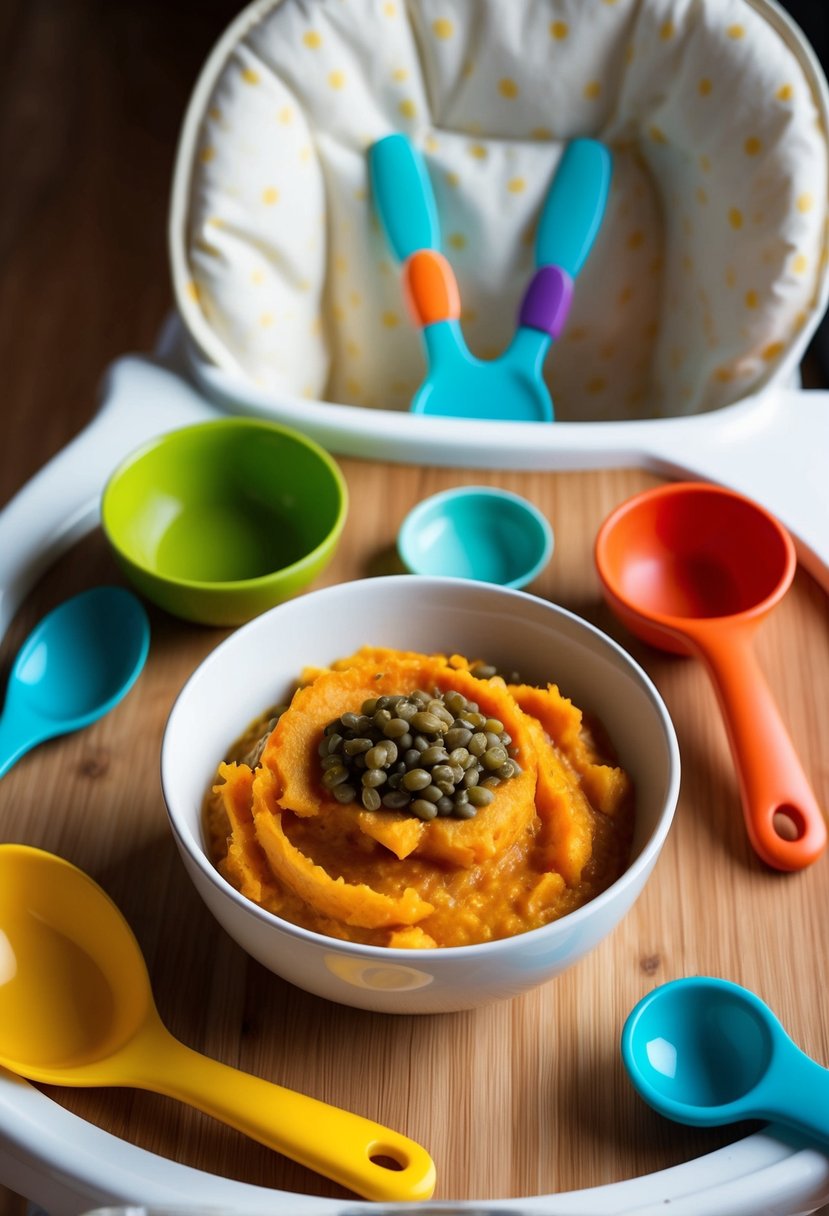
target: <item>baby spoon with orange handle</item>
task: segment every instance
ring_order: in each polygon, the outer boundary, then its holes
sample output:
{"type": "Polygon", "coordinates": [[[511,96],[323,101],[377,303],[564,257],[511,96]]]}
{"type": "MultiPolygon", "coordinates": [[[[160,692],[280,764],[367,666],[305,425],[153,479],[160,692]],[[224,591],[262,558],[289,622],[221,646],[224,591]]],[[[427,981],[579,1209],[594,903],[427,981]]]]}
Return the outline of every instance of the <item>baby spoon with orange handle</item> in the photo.
{"type": "Polygon", "coordinates": [[[435,1166],[426,1149],[404,1136],[370,1120],[242,1072],[196,1053],[171,1035],[155,1008],[148,974],[137,940],[116,906],[90,876],[55,855],[28,846],[0,844],[0,1065],[37,1083],[79,1087],[126,1086],[154,1091],[184,1101],[367,1199],[392,1202],[430,1199],[435,1185],[435,1166]]]}
{"type": "Polygon", "coordinates": [[[411,412],[440,416],[534,422],[553,421],[553,405],[543,377],[543,365],[550,346],[564,329],[573,294],[573,281],[588,256],[602,222],[610,185],[611,160],[609,151],[596,140],[574,139],[563,152],[539,218],[536,242],[536,269],[520,304],[517,327],[507,348],[495,359],[480,359],[470,352],[462,331],[460,297],[452,266],[439,250],[440,228],[435,196],[424,160],[405,134],[395,133],[378,140],[369,150],[369,167],[374,201],[391,249],[402,264],[405,290],[414,320],[422,332],[428,363],[427,375],[412,400],[411,412]]]}

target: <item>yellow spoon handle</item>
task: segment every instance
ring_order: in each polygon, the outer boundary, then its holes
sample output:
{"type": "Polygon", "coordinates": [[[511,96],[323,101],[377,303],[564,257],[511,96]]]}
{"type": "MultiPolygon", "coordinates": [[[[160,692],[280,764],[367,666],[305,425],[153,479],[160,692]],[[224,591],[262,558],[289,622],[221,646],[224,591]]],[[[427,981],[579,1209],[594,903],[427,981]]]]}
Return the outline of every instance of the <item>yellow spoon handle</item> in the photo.
{"type": "Polygon", "coordinates": [[[195,1052],[160,1026],[133,1061],[130,1084],[178,1099],[231,1126],[254,1139],[368,1199],[391,1202],[430,1199],[435,1185],[435,1165],[426,1150],[414,1141],[371,1120],[240,1071],[195,1052]]]}

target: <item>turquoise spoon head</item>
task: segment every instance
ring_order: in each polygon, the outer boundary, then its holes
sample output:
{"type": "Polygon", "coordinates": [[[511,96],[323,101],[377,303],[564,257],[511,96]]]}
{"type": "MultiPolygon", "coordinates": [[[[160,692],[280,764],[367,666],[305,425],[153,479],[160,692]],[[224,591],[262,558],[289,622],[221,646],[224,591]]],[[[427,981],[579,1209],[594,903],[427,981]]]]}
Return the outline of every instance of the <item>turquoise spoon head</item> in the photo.
{"type": "Polygon", "coordinates": [[[634,1007],[623,1028],[621,1047],[623,1060],[635,1088],[646,1102],[665,1117],[694,1126],[718,1126],[752,1118],[783,1124],[826,1146],[829,1142],[829,1072],[800,1050],[765,1003],[752,992],[726,980],[707,977],[694,977],[669,982],[654,990],[634,1007]]]}
{"type": "Polygon", "coordinates": [[[84,728],[112,709],[131,688],[143,666],[148,653],[150,629],[147,615],[139,600],[127,590],[116,587],[97,587],[81,593],[59,605],[40,621],[21,648],[11,670],[0,727],[0,776],[28,751],[44,740],[84,728]]]}
{"type": "Polygon", "coordinates": [[[497,359],[481,360],[468,351],[457,320],[445,320],[424,327],[423,334],[429,356],[429,372],[413,398],[411,409],[413,413],[437,416],[530,422],[550,422],[553,418],[553,404],[541,374],[544,358],[551,342],[549,335],[529,328],[520,328],[506,351],[497,359]]]}

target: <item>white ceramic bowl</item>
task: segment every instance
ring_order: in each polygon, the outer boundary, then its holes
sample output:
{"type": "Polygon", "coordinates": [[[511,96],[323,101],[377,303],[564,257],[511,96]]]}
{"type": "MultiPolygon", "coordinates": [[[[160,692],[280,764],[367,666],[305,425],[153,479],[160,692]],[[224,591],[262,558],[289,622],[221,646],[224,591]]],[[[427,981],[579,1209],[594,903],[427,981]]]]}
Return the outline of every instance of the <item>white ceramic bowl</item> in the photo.
{"type": "Polygon", "coordinates": [[[258,962],[301,988],[340,1003],[382,1012],[425,1013],[465,1009],[517,995],[548,980],[583,957],[615,927],[639,895],[657,859],[671,823],[678,794],[680,766],[675,733],[662,700],[646,674],[615,642],[572,613],[528,594],[468,580],[399,576],[342,584],[302,596],[256,618],[220,644],[198,668],[180,693],[167,723],[161,757],[163,791],[177,846],[197,890],[223,928],[258,962]],[[282,920],[246,899],[221,877],[206,855],[200,812],[206,790],[229,746],[265,709],[286,697],[302,666],[328,663],[366,644],[429,652],[459,652],[520,673],[527,682],[556,682],[566,695],[601,719],[637,789],[636,827],[631,864],[621,878],[593,901],[554,923],[507,939],[463,947],[410,951],[333,940],[282,920]]]}

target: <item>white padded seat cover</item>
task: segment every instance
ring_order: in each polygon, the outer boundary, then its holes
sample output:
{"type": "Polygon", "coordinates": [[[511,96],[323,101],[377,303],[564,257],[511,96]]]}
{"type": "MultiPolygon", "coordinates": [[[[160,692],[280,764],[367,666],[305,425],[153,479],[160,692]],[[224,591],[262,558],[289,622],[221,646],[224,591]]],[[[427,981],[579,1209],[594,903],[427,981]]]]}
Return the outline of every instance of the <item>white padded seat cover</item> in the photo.
{"type": "Polygon", "coordinates": [[[810,77],[762,4],[731,0],[258,0],[237,20],[210,58],[194,93],[180,144],[171,215],[171,254],[178,309],[202,356],[258,389],[374,408],[405,410],[426,369],[420,337],[406,311],[399,272],[372,209],[365,153],[371,142],[395,130],[406,131],[425,156],[440,210],[443,245],[459,279],[467,344],[481,358],[496,355],[511,339],[519,300],[533,270],[533,231],[543,198],[567,140],[585,134],[605,141],[613,153],[614,175],[605,223],[580,277],[567,327],[548,357],[545,370],[559,419],[595,420],[699,413],[737,401],[769,379],[816,309],[826,266],[827,143],[810,77]]]}

